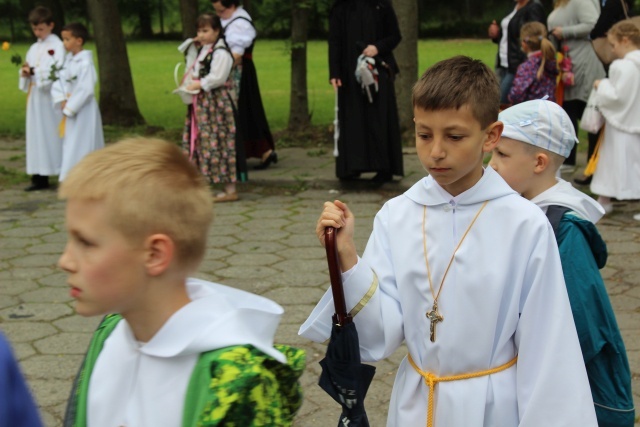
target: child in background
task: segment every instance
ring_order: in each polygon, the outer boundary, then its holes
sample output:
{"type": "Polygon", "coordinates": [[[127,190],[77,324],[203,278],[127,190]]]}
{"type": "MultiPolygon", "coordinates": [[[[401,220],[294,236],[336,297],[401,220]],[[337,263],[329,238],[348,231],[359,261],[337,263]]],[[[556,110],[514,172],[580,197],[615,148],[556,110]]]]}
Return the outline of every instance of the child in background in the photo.
{"type": "Polygon", "coordinates": [[[630,370],[625,348],[605,286],[599,270],[604,267],[607,259],[607,248],[594,224],[604,215],[604,209],[590,197],[572,187],[569,183],[555,176],[577,140],[573,126],[566,112],[555,103],[543,99],[522,103],[502,111],[499,116],[504,125],[502,136],[493,153],[490,164],[507,182],[517,192],[540,207],[550,220],[554,229],[559,250],[563,273],[586,367],[599,426],[634,427],[634,412],[630,370]]]}
{"type": "Polygon", "coordinates": [[[77,313],[83,316],[106,316],[94,334],[68,404],[65,426],[289,426],[301,403],[301,389],[298,379],[305,365],[303,352],[287,346],[273,346],[273,340],[283,309],[273,301],[247,292],[190,277],[197,269],[205,254],[207,237],[213,214],[208,187],[202,176],[174,144],[153,139],[132,139],[119,142],[88,155],[72,169],[60,188],[60,197],[67,200],[66,215],[68,241],[58,264],[68,273],[68,282],[77,313]]]}
{"type": "Polygon", "coordinates": [[[62,116],[59,110],[54,108],[51,96],[51,75],[53,66],[59,67],[64,61],[64,47],[57,35],[51,33],[54,27],[53,16],[48,8],[38,6],[29,13],[29,20],[33,33],[37,37],[37,41],[31,46],[26,55],[26,61],[20,69],[19,89],[27,93],[26,130],[26,171],[31,177],[31,185],[24,190],[31,191],[49,188],[49,176],[58,175],[61,167],[62,147],[58,129],[62,116]]]}
{"type": "MultiPolygon", "coordinates": [[[[618,59],[611,64],[609,70],[609,78],[595,81],[596,95],[596,104],[605,118],[604,137],[599,149],[599,160],[591,184],[591,191],[599,196],[598,200],[608,214],[613,211],[612,197],[619,200],[640,199],[640,125],[640,104],[637,100],[640,96],[640,29],[629,20],[617,22],[608,32],[607,37],[618,59]]],[[[633,219],[640,220],[640,214],[636,214],[633,219]]]]}
{"type": "Polygon", "coordinates": [[[511,104],[517,104],[529,100],[547,98],[555,102],[556,80],[558,73],[556,62],[556,51],[552,44],[547,38],[547,30],[544,24],[537,22],[530,22],[522,26],[520,34],[521,48],[528,56],[527,60],[519,65],[508,97],[511,104]]]}
{"type": "Polygon", "coordinates": [[[63,181],[71,168],[89,153],[104,147],[104,139],[100,111],[95,98],[94,89],[97,80],[97,76],[93,61],[92,52],[83,49],[84,44],[88,38],[88,32],[85,26],[79,23],[72,23],[64,26],[61,32],[64,46],[68,53],[63,64],[52,87],[52,95],[54,103],[58,105],[64,116],[60,128],[60,132],[63,137],[63,148],[62,163],[59,180],[63,181]]]}
{"type": "MultiPolygon", "coordinates": [[[[596,418],[552,228],[541,210],[515,193],[492,168],[483,168],[483,155],[494,150],[503,128],[498,119],[500,92],[496,74],[480,61],[458,56],[439,62],[425,72],[412,90],[417,154],[428,175],[402,195],[388,201],[376,216],[372,233],[362,258],[358,257],[354,241],[355,218],[343,201],[327,202],[315,229],[322,244],[327,226],[337,227],[337,251],[343,275],[345,299],[358,331],[362,361],[378,361],[391,355],[404,341],[410,354],[400,364],[393,389],[387,421],[388,427],[409,426],[462,427],[504,426],[536,427],[547,426],[596,427],[596,418]]],[[[330,336],[334,302],[328,290],[298,333],[321,343],[330,336]]]]}
{"type": "Polygon", "coordinates": [[[10,345],[2,333],[0,333],[0,427],[42,427],[37,407],[12,352],[10,345]]]}
{"type": "Polygon", "coordinates": [[[224,191],[217,193],[212,200],[216,202],[228,202],[238,200],[236,185],[236,132],[233,100],[234,83],[230,75],[234,60],[222,34],[223,32],[220,20],[216,15],[206,13],[199,16],[197,23],[197,37],[195,41],[201,46],[197,55],[192,58],[187,54],[187,73],[190,73],[194,81],[185,88],[191,91],[199,91],[188,109],[182,143],[184,150],[211,185],[224,184],[224,191]]]}

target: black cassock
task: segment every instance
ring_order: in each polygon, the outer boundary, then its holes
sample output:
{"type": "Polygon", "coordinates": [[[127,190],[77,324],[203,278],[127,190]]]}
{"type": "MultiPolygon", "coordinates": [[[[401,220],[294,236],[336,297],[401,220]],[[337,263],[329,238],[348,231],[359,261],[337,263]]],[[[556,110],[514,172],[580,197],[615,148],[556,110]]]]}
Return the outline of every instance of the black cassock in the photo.
{"type": "Polygon", "coordinates": [[[329,57],[330,78],[341,79],[342,85],[338,91],[339,120],[340,132],[338,144],[339,155],[336,161],[336,174],[338,178],[347,178],[363,172],[380,172],[403,176],[402,148],[393,78],[399,69],[391,51],[400,43],[401,37],[395,12],[388,0],[336,0],[330,14],[329,57]],[[355,72],[358,57],[366,46],[371,44],[375,45],[380,53],[375,57],[379,74],[379,90],[374,96],[374,100],[371,104],[356,79],[355,72]]]}

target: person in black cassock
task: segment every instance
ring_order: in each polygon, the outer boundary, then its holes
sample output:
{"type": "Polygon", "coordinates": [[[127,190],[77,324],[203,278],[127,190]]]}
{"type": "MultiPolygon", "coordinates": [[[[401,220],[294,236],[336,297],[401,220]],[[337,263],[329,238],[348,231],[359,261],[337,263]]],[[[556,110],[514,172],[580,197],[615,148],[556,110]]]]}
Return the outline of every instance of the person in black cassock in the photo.
{"type": "Polygon", "coordinates": [[[336,163],[336,176],[344,180],[358,178],[363,172],[377,172],[373,180],[380,183],[392,180],[393,175],[403,176],[402,147],[394,85],[394,77],[399,71],[392,51],[400,42],[401,36],[396,16],[389,0],[336,0],[330,12],[329,53],[330,81],[338,95],[338,113],[340,134],[338,144],[339,153],[336,163]],[[371,86],[372,103],[355,76],[356,66],[360,55],[374,58],[377,72],[377,90],[371,86]]]}

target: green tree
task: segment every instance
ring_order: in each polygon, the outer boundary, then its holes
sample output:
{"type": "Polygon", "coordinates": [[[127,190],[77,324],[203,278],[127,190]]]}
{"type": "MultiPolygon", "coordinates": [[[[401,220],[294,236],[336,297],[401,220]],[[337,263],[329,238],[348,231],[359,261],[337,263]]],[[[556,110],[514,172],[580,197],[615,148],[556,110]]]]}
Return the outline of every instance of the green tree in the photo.
{"type": "Polygon", "coordinates": [[[289,130],[299,130],[309,125],[310,121],[308,106],[307,73],[307,50],[308,20],[311,4],[311,0],[291,0],[291,82],[290,105],[289,119],[288,126],[289,130]]]}
{"type": "Polygon", "coordinates": [[[401,72],[396,78],[395,85],[401,131],[405,139],[409,138],[409,134],[413,129],[413,110],[411,100],[412,88],[418,76],[418,0],[393,0],[393,4],[398,20],[402,36],[402,41],[394,52],[395,57],[401,72]]]}

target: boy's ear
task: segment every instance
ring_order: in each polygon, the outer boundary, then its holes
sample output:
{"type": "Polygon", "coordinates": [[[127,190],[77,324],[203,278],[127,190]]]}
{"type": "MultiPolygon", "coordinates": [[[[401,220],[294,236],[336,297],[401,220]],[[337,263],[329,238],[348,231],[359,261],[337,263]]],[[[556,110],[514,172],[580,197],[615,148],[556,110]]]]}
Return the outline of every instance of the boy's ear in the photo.
{"type": "Polygon", "coordinates": [[[175,249],[175,245],[172,239],[168,236],[164,234],[152,234],[145,241],[144,248],[146,252],[145,262],[145,266],[149,275],[154,276],[158,276],[165,272],[173,261],[175,249]]]}
{"type": "Polygon", "coordinates": [[[550,165],[551,160],[547,154],[546,153],[538,152],[535,157],[536,161],[534,168],[534,173],[541,173],[547,169],[550,165]]]}
{"type": "Polygon", "coordinates": [[[483,144],[483,152],[488,153],[492,151],[495,148],[499,141],[504,128],[504,124],[500,121],[496,121],[488,126],[485,131],[487,135],[483,144]]]}

